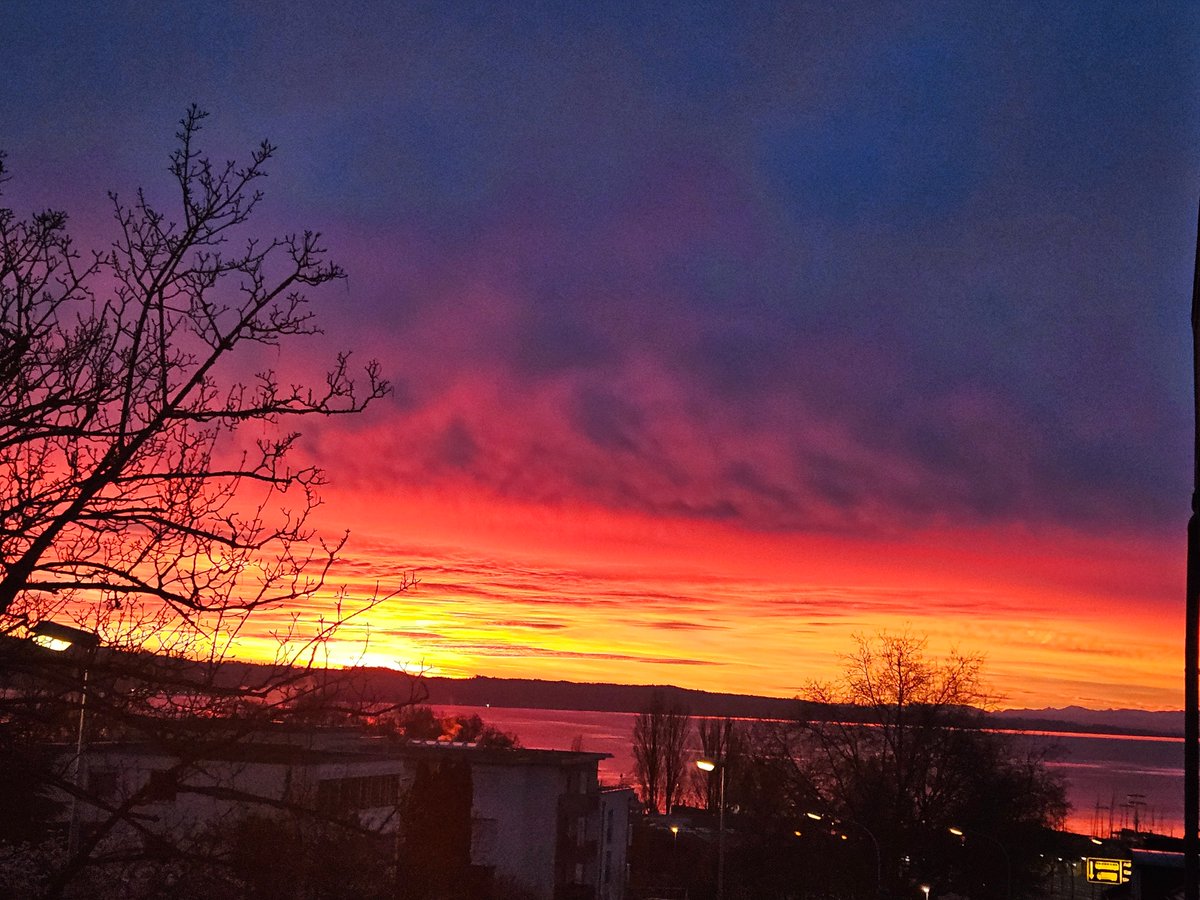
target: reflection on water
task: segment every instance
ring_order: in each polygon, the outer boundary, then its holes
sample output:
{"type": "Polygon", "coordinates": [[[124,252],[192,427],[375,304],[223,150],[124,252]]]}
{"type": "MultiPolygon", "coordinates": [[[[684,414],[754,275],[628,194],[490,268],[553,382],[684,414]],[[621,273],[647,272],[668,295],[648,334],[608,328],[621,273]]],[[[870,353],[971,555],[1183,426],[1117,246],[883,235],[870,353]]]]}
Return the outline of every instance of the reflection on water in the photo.
{"type": "MultiPolygon", "coordinates": [[[[1032,750],[1050,749],[1049,766],[1065,779],[1072,812],[1067,823],[1070,830],[1091,834],[1107,834],[1110,828],[1134,827],[1135,817],[1140,828],[1167,834],[1182,834],[1183,744],[1179,738],[1120,737],[1105,735],[1041,732],[1013,734],[1020,747],[1032,750]]],[[[601,779],[610,782],[632,779],[633,766],[631,740],[634,717],[633,713],[441,706],[444,712],[474,713],[503,730],[517,734],[526,748],[571,749],[576,745],[587,751],[607,753],[612,757],[601,762],[601,779]]]]}
{"type": "Polygon", "coordinates": [[[1089,833],[1106,834],[1111,828],[1134,827],[1166,834],[1182,834],[1183,741],[1178,739],[1061,734],[1021,736],[1017,739],[1035,747],[1044,747],[1048,742],[1061,748],[1061,754],[1050,761],[1050,766],[1065,778],[1068,788],[1068,797],[1073,807],[1070,823],[1073,830],[1089,833]]]}

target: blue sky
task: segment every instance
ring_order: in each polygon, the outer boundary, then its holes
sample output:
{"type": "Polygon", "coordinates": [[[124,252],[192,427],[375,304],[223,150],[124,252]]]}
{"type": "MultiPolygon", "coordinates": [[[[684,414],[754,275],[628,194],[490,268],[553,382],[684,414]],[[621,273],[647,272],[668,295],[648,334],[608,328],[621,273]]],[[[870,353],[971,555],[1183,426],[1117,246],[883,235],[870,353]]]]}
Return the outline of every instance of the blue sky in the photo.
{"type": "Polygon", "coordinates": [[[128,196],[139,184],[169,203],[164,174],[175,122],[191,101],[208,109],[207,143],[215,157],[242,155],[264,136],[280,146],[263,211],[263,227],[318,227],[351,276],[320,308],[331,341],[380,357],[398,390],[364,422],[312,433],[309,447],[347,492],[369,488],[397,500],[440,488],[485,503],[516,503],[806,540],[820,536],[927,542],[931,533],[1061,534],[1166,547],[1181,537],[1190,486],[1189,299],[1196,229],[1200,9],[1189,3],[538,4],[13,3],[0,38],[0,146],[8,152],[7,204],[68,207],[84,239],[103,243],[109,188],[128,196]],[[344,441],[362,441],[379,465],[369,477],[345,461],[344,441]]]}

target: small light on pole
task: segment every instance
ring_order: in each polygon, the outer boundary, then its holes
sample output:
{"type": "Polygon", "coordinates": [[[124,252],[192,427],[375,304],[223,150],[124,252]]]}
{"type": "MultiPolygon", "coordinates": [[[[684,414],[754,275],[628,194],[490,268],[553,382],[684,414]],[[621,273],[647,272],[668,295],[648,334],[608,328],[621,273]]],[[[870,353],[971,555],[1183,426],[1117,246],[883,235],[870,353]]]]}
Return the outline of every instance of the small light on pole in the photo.
{"type": "Polygon", "coordinates": [[[75,650],[83,652],[76,751],[72,766],[72,782],[74,789],[71,800],[71,809],[68,836],[68,853],[71,858],[78,852],[80,826],[79,815],[79,795],[83,789],[88,670],[92,657],[100,642],[99,636],[92,632],[44,619],[29,628],[34,643],[56,652],[75,650]]]}
{"type": "MultiPolygon", "coordinates": [[[[1008,851],[998,839],[986,833],[973,831],[971,835],[981,837],[991,842],[1001,853],[1004,859],[1006,867],[1006,895],[1011,900],[1012,894],[1012,865],[1008,851]]],[[[966,835],[963,829],[951,825],[948,830],[951,834],[957,836],[965,842],[966,835]]]]}
{"type": "Polygon", "coordinates": [[[695,763],[698,769],[710,774],[719,769],[718,807],[718,860],[717,883],[717,900],[724,900],[725,815],[725,801],[726,767],[723,763],[713,759],[701,757],[695,763]]]}
{"type": "MultiPolygon", "coordinates": [[[[876,891],[878,896],[883,897],[882,864],[882,855],[878,840],[871,829],[856,820],[847,818],[840,821],[852,825],[862,830],[870,840],[873,846],[876,865],[876,891]]],[[[805,816],[815,821],[823,821],[825,817],[821,814],[811,811],[806,811],[805,816]]],[[[849,839],[844,832],[838,835],[843,842],[849,839]]],[[[838,825],[839,821],[835,819],[831,819],[832,824],[838,825]]],[[[838,832],[831,832],[832,835],[838,832]]]]}
{"type": "Polygon", "coordinates": [[[924,900],[929,900],[931,888],[930,884],[921,884],[920,888],[924,895],[924,900]]]}
{"type": "Polygon", "coordinates": [[[87,651],[94,650],[99,644],[99,636],[92,632],[50,621],[42,621],[30,627],[34,643],[57,652],[64,652],[74,647],[87,651]]]}

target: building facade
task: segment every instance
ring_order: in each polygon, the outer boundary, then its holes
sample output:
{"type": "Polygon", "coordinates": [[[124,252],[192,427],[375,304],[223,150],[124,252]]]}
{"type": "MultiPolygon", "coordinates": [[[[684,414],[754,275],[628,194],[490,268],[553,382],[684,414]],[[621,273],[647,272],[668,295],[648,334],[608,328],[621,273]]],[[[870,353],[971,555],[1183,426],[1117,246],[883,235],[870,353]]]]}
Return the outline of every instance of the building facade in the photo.
{"type": "Polygon", "coordinates": [[[399,878],[420,878],[456,872],[469,896],[484,897],[507,889],[538,900],[625,900],[632,789],[600,787],[597,766],[605,754],[527,749],[488,749],[472,745],[391,741],[347,732],[281,732],[202,751],[188,759],[132,743],[91,744],[84,764],[86,800],[75,807],[83,831],[102,827],[123,804],[136,812],[110,828],[108,842],[199,841],[247,818],[310,815],[316,821],[346,821],[383,839],[379,846],[395,848],[399,878]]]}

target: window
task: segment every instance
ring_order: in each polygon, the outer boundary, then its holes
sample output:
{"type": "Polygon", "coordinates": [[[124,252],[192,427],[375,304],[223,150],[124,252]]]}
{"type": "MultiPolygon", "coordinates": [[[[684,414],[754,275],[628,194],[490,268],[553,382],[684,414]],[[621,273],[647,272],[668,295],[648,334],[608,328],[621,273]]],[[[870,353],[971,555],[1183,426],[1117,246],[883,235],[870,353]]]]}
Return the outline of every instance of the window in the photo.
{"type": "Polygon", "coordinates": [[[87,786],[89,792],[94,796],[101,799],[114,797],[117,792],[118,783],[117,770],[110,768],[93,768],[88,771],[87,786]]]}
{"type": "Polygon", "coordinates": [[[340,812],[390,806],[397,804],[399,793],[399,776],[395,774],[363,776],[318,781],[317,796],[317,805],[319,809],[329,812],[340,812]]]}
{"type": "Polygon", "coordinates": [[[471,860],[486,864],[492,862],[496,855],[500,832],[498,820],[490,818],[471,818],[471,860]]]}
{"type": "Polygon", "coordinates": [[[175,772],[168,770],[151,770],[145,792],[146,798],[153,801],[172,801],[176,798],[177,788],[177,782],[175,772]]]}

